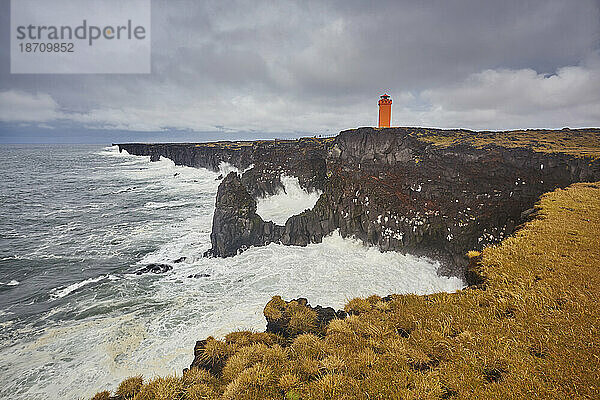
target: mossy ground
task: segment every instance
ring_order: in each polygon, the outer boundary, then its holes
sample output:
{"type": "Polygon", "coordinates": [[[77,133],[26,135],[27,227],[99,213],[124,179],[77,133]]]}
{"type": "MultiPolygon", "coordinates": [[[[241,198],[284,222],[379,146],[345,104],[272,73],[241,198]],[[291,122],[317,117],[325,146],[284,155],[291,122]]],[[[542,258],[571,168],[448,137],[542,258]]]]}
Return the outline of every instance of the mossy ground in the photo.
{"type": "Polygon", "coordinates": [[[509,148],[530,148],[536,152],[555,153],[563,153],[594,159],[600,158],[600,130],[593,128],[588,129],[538,130],[490,131],[480,131],[423,129],[421,128],[413,132],[420,140],[444,147],[459,145],[467,145],[482,148],[486,146],[493,145],[509,148]]]}
{"type": "Polygon", "coordinates": [[[192,370],[180,377],[156,378],[139,387],[137,379],[122,387],[130,395],[131,386],[138,390],[133,398],[137,400],[154,399],[512,399],[539,398],[543,399],[600,398],[600,182],[578,184],[544,195],[538,205],[537,218],[497,246],[486,248],[481,254],[470,252],[473,263],[485,279],[484,283],[453,294],[443,293],[425,296],[397,295],[384,299],[377,296],[349,301],[345,309],[351,314],[346,319],[330,321],[325,333],[310,330],[287,340],[269,334],[235,333],[207,348],[207,357],[225,357],[227,361],[218,377],[203,370],[192,370]]]}

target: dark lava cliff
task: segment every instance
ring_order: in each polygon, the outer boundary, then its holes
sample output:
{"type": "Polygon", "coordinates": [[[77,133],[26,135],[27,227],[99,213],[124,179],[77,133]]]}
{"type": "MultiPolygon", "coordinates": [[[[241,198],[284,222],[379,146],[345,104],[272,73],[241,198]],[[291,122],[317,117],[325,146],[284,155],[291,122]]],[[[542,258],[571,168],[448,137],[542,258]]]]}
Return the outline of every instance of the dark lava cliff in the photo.
{"type": "MultiPolygon", "coordinates": [[[[575,182],[600,180],[600,160],[566,152],[541,151],[533,145],[515,143],[510,145],[460,143],[441,146],[429,139],[459,134],[470,136],[469,131],[447,131],[417,128],[360,128],[341,132],[337,137],[324,139],[310,138],[283,141],[223,142],[200,144],[120,144],[118,148],[131,154],[150,156],[152,161],[166,156],[177,164],[218,170],[220,163],[226,162],[246,171],[240,176],[234,172],[223,179],[218,190],[211,237],[212,247],[210,254],[216,256],[231,256],[247,247],[277,242],[289,245],[317,243],[337,228],[344,237],[355,237],[384,251],[393,250],[429,256],[442,262],[441,273],[462,275],[466,263],[465,252],[502,240],[530,216],[534,204],[541,194],[575,182]],[[296,176],[304,189],[324,191],[314,208],[289,218],[284,227],[265,221],[256,213],[256,198],[273,193],[282,186],[280,178],[282,174],[296,176]]],[[[542,140],[547,135],[579,135],[580,130],[567,131],[535,131],[542,140]]],[[[473,131],[473,135],[489,138],[498,133],[473,131]]],[[[585,130],[586,134],[600,135],[599,130],[585,130]]]]}

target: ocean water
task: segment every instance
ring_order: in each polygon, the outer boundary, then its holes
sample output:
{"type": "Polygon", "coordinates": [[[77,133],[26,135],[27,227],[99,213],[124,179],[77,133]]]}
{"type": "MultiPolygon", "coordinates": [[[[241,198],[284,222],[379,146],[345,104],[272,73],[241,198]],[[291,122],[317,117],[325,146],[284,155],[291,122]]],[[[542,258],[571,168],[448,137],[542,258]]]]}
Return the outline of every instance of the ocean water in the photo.
{"type": "Polygon", "coordinates": [[[280,225],[284,225],[289,217],[300,213],[307,209],[313,208],[322,193],[321,191],[317,190],[308,193],[300,187],[298,178],[284,175],[280,178],[285,188],[277,191],[274,195],[259,199],[257,202],[257,212],[264,220],[273,222],[280,225]]]}
{"type": "MultiPolygon", "coordinates": [[[[176,166],[169,159],[150,164],[149,158],[119,154],[115,147],[62,145],[58,146],[12,145],[0,147],[0,390],[0,398],[23,399],[63,399],[86,398],[103,389],[114,389],[120,380],[139,373],[147,377],[178,373],[192,361],[194,342],[210,335],[220,337],[231,331],[245,329],[263,331],[266,324],[261,312],[268,299],[277,294],[286,298],[307,297],[312,304],[340,307],[351,297],[395,293],[428,293],[457,290],[465,286],[459,279],[436,276],[437,265],[425,259],[393,253],[383,253],[335,233],[320,243],[302,248],[274,244],[249,250],[235,257],[224,259],[201,257],[208,247],[219,172],[176,166]],[[174,269],[164,274],[134,275],[135,270],[154,262],[172,264],[174,269]],[[182,256],[186,261],[173,263],[182,256]]],[[[284,178],[285,191],[259,201],[258,210],[263,218],[281,223],[290,215],[312,207],[319,193],[305,193],[294,178],[284,178]]],[[[235,168],[223,164],[223,173],[235,168]]]]}

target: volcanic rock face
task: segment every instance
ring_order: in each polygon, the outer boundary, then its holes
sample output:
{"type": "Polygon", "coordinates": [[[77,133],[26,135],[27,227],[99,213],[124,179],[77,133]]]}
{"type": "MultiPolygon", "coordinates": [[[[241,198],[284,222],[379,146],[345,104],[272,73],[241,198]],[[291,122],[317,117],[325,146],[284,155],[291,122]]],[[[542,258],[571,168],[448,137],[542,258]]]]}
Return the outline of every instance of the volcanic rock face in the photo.
{"type": "Polygon", "coordinates": [[[211,234],[211,241],[212,247],[208,255],[225,257],[234,255],[239,251],[251,246],[261,246],[279,240],[283,227],[276,225],[272,222],[265,222],[256,212],[256,201],[249,194],[236,172],[230,172],[219,186],[217,194],[215,212],[213,218],[213,228],[211,234]]]}
{"type": "Polygon", "coordinates": [[[154,144],[131,143],[118,145],[119,151],[126,150],[129,154],[141,156],[150,156],[150,161],[157,161],[162,157],[170,159],[177,165],[182,165],[199,168],[201,167],[217,171],[222,162],[227,162],[240,168],[245,169],[251,164],[253,155],[252,151],[253,147],[250,142],[222,142],[220,146],[206,145],[202,145],[198,146],[190,143],[154,144]]]}
{"type": "Polygon", "coordinates": [[[471,146],[438,147],[418,139],[419,129],[397,128],[377,130],[369,128],[340,132],[327,158],[328,179],[322,196],[312,210],[291,218],[286,224],[286,234],[290,234],[290,241],[284,236],[283,243],[304,244],[304,240],[317,243],[322,236],[338,228],[342,236],[354,236],[369,244],[376,244],[381,250],[397,250],[419,255],[428,255],[443,262],[445,273],[460,274],[466,264],[465,252],[471,249],[481,249],[484,245],[497,242],[513,232],[516,226],[523,222],[521,212],[531,209],[541,194],[579,181],[600,179],[600,163],[567,155],[535,152],[526,148],[510,148],[491,146],[481,149],[471,146]]]}
{"type": "Polygon", "coordinates": [[[300,185],[307,190],[323,189],[326,179],[326,167],[325,160],[329,147],[333,143],[333,139],[302,138],[297,140],[285,140],[242,142],[219,142],[199,144],[184,143],[180,144],[142,144],[134,143],[118,145],[119,151],[126,150],[129,154],[141,156],[150,156],[150,161],[157,161],[162,157],[172,160],[175,164],[208,169],[212,171],[218,171],[222,163],[227,163],[238,168],[244,172],[241,179],[251,196],[255,198],[276,193],[279,189],[283,188],[280,178],[282,174],[298,177],[300,185]]]}
{"type": "Polygon", "coordinates": [[[343,237],[355,237],[384,251],[393,250],[428,256],[443,262],[442,273],[462,275],[467,262],[464,253],[500,241],[528,218],[528,214],[541,194],[580,181],[600,180],[600,161],[559,153],[537,152],[526,146],[512,148],[493,145],[477,146],[465,144],[437,146],[425,140],[427,135],[448,136],[454,132],[413,128],[361,128],[342,132],[332,141],[328,139],[307,139],[296,141],[264,142],[245,142],[223,145],[119,145],[132,154],[165,156],[180,164],[216,169],[223,160],[241,168],[253,166],[240,177],[230,174],[220,183],[211,238],[213,255],[229,256],[246,247],[276,242],[291,245],[303,245],[320,242],[324,236],[338,229],[343,237]],[[319,188],[323,193],[313,209],[289,218],[284,227],[265,222],[257,215],[255,198],[275,192],[281,185],[281,174],[296,176],[305,189],[319,188]]]}

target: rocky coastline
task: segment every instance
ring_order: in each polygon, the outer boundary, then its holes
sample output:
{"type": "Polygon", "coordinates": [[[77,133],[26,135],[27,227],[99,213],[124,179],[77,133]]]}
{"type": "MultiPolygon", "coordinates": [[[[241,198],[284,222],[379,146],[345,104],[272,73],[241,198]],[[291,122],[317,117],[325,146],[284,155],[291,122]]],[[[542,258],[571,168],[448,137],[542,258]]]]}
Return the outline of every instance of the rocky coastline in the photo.
{"type": "Polygon", "coordinates": [[[219,142],[199,144],[118,144],[119,149],[134,155],[149,156],[153,162],[165,157],[180,165],[218,170],[221,163],[229,163],[244,173],[231,172],[219,185],[211,236],[212,247],[206,255],[224,257],[233,256],[248,247],[265,245],[272,242],[300,246],[321,242],[323,237],[338,229],[342,237],[355,237],[384,251],[395,251],[427,256],[441,263],[440,274],[464,277],[468,261],[465,252],[500,242],[533,216],[533,206],[542,194],[574,183],[600,180],[600,160],[558,151],[538,151],[545,137],[572,137],[581,134],[598,134],[597,129],[560,131],[533,131],[541,143],[518,144],[518,133],[506,132],[479,132],[410,128],[359,128],[344,131],[334,138],[311,138],[247,142],[219,142]],[[297,177],[302,188],[324,192],[313,209],[291,217],[282,225],[263,220],[256,212],[256,198],[274,193],[283,186],[280,179],[283,174],[297,177]],[[482,146],[476,143],[438,144],[436,139],[460,136],[482,137],[482,146]],[[503,133],[514,145],[499,145],[487,140],[503,133]]]}
{"type": "MultiPolygon", "coordinates": [[[[193,361],[181,377],[157,378],[144,385],[140,376],[122,381],[113,398],[108,391],[98,393],[93,399],[153,398],[154,392],[184,393],[195,398],[249,398],[268,394],[307,399],[330,389],[357,399],[363,391],[398,393],[396,385],[389,386],[397,374],[414,380],[427,376],[433,387],[407,386],[406,390],[417,393],[432,393],[439,398],[453,398],[472,391],[503,390],[498,383],[520,379],[519,369],[531,370],[550,354],[560,361],[554,371],[555,378],[563,376],[561,362],[578,361],[562,348],[581,341],[580,336],[590,332],[588,320],[572,325],[586,330],[571,336],[555,313],[568,316],[569,296],[585,302],[591,290],[587,282],[574,278],[582,268],[593,268],[598,250],[593,246],[597,223],[598,183],[571,185],[575,182],[600,182],[599,129],[559,131],[493,132],[448,131],[417,128],[361,128],[342,132],[335,138],[286,141],[226,142],[199,144],[119,144],[119,150],[150,157],[154,162],[165,156],[177,164],[218,170],[223,161],[244,171],[223,176],[217,192],[211,237],[212,247],[205,256],[230,257],[249,247],[275,242],[301,246],[317,242],[337,228],[343,237],[355,237],[384,251],[396,251],[427,256],[441,262],[438,274],[460,276],[470,287],[455,294],[369,296],[350,300],[342,310],[310,305],[305,297],[287,301],[275,295],[264,308],[266,332],[233,331],[220,340],[210,337],[196,342],[193,361]],[[304,189],[323,191],[314,208],[289,218],[283,226],[262,219],[256,212],[258,197],[275,193],[282,185],[281,174],[296,176],[304,189]],[[523,341],[508,356],[503,341],[523,341]],[[549,329],[562,340],[541,342],[549,329]],[[574,231],[562,232],[557,226],[572,224],[574,231]],[[565,275],[570,284],[568,293],[563,290],[565,275]],[[589,154],[581,142],[591,141],[589,154]],[[516,338],[515,333],[528,331],[524,338],[516,338]],[[507,329],[508,324],[519,324],[519,329],[507,329]],[[585,208],[593,216],[583,219],[585,208]],[[453,367],[468,371],[458,375],[453,367]],[[387,368],[398,361],[396,370],[387,368]],[[575,137],[579,144],[568,142],[575,137]]],[[[150,265],[145,272],[160,272],[160,265],[150,265]]],[[[558,386],[566,393],[570,388],[568,379],[558,386]]],[[[519,386],[529,388],[532,381],[527,381],[519,386]]]]}

